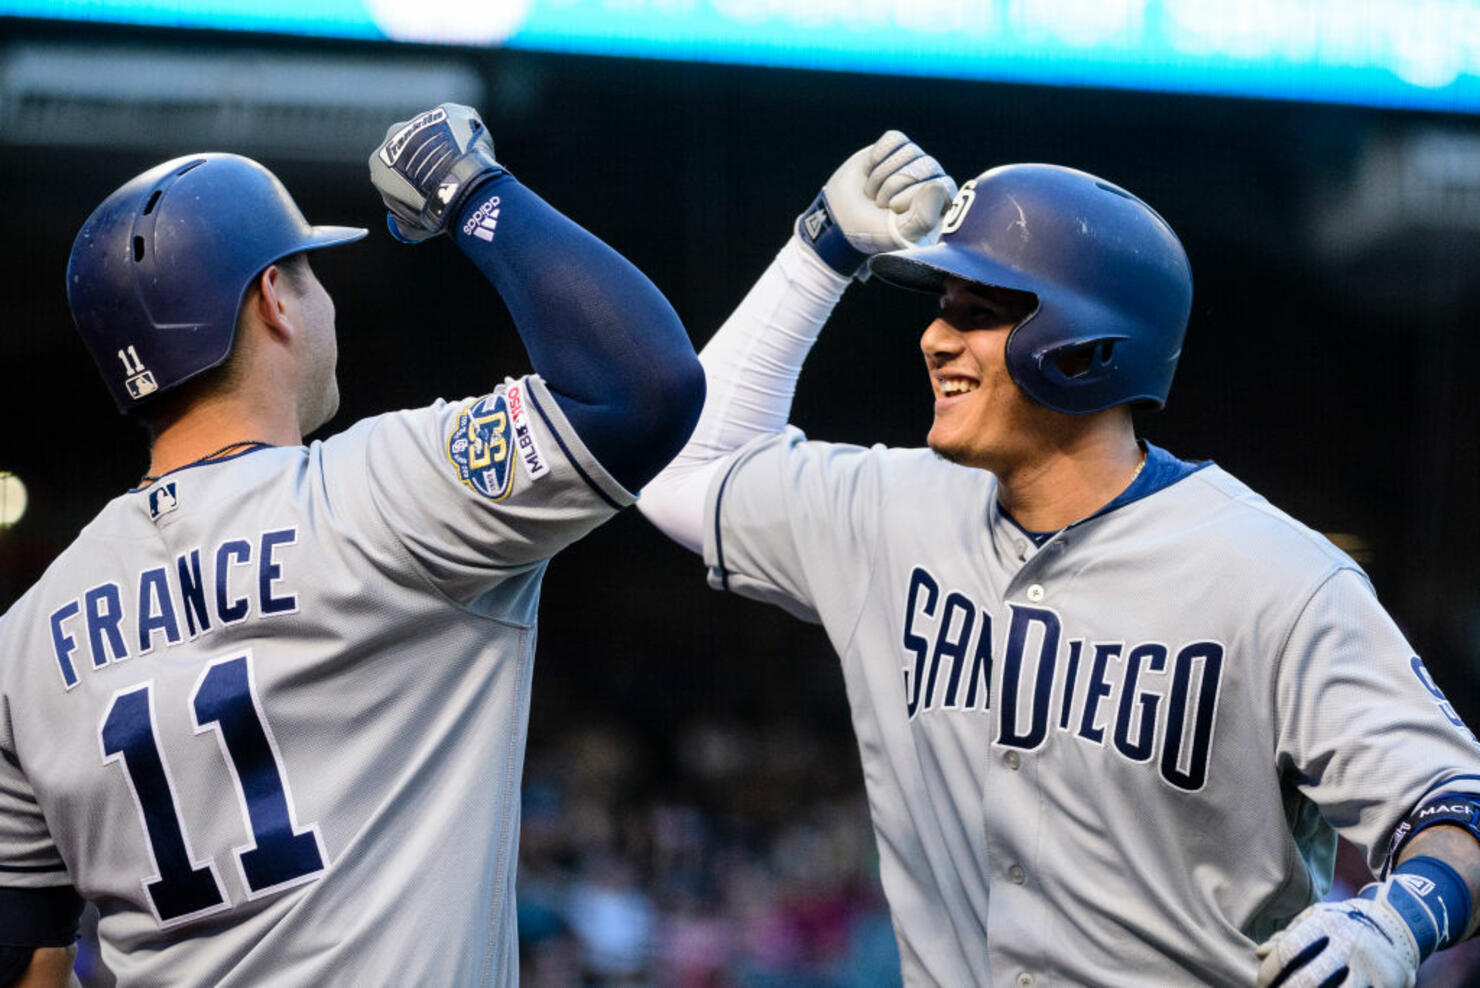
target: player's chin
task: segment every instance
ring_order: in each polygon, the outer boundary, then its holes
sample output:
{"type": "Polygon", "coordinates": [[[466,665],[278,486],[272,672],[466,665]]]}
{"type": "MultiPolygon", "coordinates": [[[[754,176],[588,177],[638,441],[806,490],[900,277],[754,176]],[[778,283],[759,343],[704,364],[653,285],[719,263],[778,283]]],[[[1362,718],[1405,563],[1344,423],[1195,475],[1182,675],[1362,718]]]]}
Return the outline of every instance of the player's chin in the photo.
{"type": "Polygon", "coordinates": [[[950,462],[968,466],[967,457],[968,451],[963,443],[953,440],[948,429],[943,428],[938,421],[927,435],[926,440],[927,446],[937,455],[950,462]]]}
{"type": "Polygon", "coordinates": [[[331,379],[318,395],[311,412],[304,416],[304,421],[300,423],[302,434],[307,435],[327,424],[339,410],[340,398],[337,381],[331,379]]]}

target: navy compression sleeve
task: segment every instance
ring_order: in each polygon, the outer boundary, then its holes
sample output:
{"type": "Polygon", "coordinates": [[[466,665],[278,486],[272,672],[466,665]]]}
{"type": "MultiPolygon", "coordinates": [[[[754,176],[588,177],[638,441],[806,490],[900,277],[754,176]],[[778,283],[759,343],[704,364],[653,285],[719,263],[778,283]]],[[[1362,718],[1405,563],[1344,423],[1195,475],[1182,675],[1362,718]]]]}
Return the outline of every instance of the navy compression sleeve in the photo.
{"type": "Polygon", "coordinates": [[[645,275],[624,258],[504,172],[470,194],[456,222],[448,224],[458,244],[496,288],[506,304],[533,365],[592,454],[626,489],[637,491],[677,454],[694,428],[704,397],[704,378],[692,345],[672,306],[645,275]]]}
{"type": "Polygon", "coordinates": [[[35,950],[44,947],[68,947],[77,939],[79,918],[83,909],[83,901],[71,886],[32,888],[0,887],[0,987],[15,983],[29,966],[35,950]]]}

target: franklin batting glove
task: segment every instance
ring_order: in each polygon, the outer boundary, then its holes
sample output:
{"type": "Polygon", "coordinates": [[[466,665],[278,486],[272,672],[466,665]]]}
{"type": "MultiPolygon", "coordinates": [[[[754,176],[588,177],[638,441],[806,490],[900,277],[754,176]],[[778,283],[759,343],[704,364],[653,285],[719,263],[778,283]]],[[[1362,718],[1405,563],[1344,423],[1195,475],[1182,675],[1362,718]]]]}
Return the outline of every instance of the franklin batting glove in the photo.
{"type": "Polygon", "coordinates": [[[442,232],[475,186],[504,171],[495,158],[492,140],[477,112],[469,107],[452,103],[444,103],[409,120],[391,125],[382,144],[369,156],[370,178],[389,210],[388,225],[391,233],[404,243],[418,243],[442,232]]]}
{"type": "Polygon", "coordinates": [[[1318,903],[1299,913],[1287,928],[1259,946],[1258,988],[1333,988],[1346,985],[1366,988],[1413,988],[1420,963],[1433,952],[1451,945],[1464,935],[1470,915],[1470,893],[1458,873],[1439,859],[1421,856],[1402,862],[1388,881],[1367,884],[1356,898],[1334,903],[1318,903]]]}
{"type": "Polygon", "coordinates": [[[872,145],[851,155],[832,175],[817,198],[796,221],[796,235],[826,263],[843,277],[867,277],[863,265],[869,256],[882,252],[929,244],[937,238],[941,219],[956,193],[956,185],[936,161],[899,131],[889,130],[872,145]]]}
{"type": "Polygon", "coordinates": [[[1389,907],[1374,900],[1353,899],[1337,903],[1322,903],[1306,908],[1287,928],[1259,946],[1257,955],[1262,959],[1257,984],[1261,988],[1320,988],[1340,986],[1357,986],[1377,988],[1413,988],[1419,961],[1417,945],[1403,920],[1389,907]]]}

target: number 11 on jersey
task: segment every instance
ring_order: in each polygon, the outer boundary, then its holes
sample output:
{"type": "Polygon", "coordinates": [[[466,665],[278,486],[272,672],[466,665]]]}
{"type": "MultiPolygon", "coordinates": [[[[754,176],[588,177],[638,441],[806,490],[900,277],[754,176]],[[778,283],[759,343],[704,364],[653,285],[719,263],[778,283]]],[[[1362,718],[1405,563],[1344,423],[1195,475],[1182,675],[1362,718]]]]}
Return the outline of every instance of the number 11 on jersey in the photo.
{"type": "MultiPolygon", "coordinates": [[[[212,662],[197,681],[190,703],[195,733],[214,732],[235,784],[238,806],[252,840],[234,851],[249,900],[314,880],[323,871],[326,858],[316,824],[298,827],[278,748],[256,694],[251,650],[212,662]]],[[[229,907],[213,858],[200,862],[193,859],[174,784],[158,739],[152,682],[115,694],[99,728],[104,765],[118,763],[123,770],[138,809],[153,859],[154,873],[142,881],[157,919],[167,927],[229,907]]]]}

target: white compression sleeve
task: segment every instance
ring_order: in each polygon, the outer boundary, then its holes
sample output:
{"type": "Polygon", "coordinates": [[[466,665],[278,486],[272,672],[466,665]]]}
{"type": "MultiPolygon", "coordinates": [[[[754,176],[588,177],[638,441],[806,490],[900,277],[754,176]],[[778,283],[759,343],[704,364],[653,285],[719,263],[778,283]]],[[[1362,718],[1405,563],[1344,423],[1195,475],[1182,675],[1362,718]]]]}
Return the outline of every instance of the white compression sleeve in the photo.
{"type": "Polygon", "coordinates": [[[851,280],[835,273],[793,236],[700,354],[707,380],[706,400],[694,433],[675,459],[643,489],[637,506],[658,529],[693,551],[702,553],[705,497],[711,482],[727,463],[730,454],[758,436],[779,433],[785,427],[802,365],[821,329],[851,280]]]}

